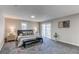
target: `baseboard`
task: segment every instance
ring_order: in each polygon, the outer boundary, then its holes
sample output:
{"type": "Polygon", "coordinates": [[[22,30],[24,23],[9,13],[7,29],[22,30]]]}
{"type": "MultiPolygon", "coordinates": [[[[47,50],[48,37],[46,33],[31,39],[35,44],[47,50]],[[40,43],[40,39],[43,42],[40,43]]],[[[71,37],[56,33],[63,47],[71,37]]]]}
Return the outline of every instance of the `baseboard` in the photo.
{"type": "Polygon", "coordinates": [[[79,44],[77,44],[73,43],[60,40],[57,40],[57,41],[68,44],[76,46],[78,46],[79,48],[79,44]]]}

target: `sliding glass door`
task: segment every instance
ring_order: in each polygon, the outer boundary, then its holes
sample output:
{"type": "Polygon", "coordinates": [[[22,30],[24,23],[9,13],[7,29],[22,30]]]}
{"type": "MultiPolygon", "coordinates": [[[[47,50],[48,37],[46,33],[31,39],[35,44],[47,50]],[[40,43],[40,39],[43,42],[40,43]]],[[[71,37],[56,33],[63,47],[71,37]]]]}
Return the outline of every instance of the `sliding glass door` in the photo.
{"type": "Polygon", "coordinates": [[[46,24],[42,24],[42,29],[41,34],[42,32],[42,37],[46,37],[50,39],[51,39],[51,24],[49,23],[44,23],[46,24]]]}

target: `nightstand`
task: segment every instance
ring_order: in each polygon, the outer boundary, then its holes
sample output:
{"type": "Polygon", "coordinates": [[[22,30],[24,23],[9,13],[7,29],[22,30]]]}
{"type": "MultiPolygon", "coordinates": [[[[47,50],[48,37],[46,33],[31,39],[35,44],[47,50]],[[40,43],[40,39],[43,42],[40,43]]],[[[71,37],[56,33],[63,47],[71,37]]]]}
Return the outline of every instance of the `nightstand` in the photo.
{"type": "Polygon", "coordinates": [[[16,39],[16,35],[11,34],[7,36],[6,39],[7,42],[11,41],[15,41],[16,39]]]}

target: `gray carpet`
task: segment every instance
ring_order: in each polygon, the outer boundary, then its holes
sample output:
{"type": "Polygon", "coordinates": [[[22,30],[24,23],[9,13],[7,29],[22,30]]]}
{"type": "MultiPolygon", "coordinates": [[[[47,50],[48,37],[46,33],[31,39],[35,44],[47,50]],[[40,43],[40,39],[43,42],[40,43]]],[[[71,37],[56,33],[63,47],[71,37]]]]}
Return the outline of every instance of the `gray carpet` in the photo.
{"type": "Polygon", "coordinates": [[[41,43],[35,44],[29,47],[25,48],[19,47],[19,48],[15,46],[15,42],[11,42],[5,43],[5,44],[0,52],[0,54],[78,54],[79,52],[79,47],[67,44],[55,41],[45,38],[44,39],[43,41],[45,42],[41,43]]]}

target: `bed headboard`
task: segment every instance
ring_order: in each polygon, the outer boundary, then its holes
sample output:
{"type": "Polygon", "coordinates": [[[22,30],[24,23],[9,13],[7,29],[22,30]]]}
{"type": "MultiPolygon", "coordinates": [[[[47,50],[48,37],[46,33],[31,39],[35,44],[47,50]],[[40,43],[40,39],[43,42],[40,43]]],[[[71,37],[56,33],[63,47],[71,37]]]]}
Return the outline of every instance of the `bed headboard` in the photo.
{"type": "Polygon", "coordinates": [[[29,35],[33,35],[33,33],[34,35],[33,30],[18,30],[17,33],[18,37],[21,33],[23,35],[24,34],[29,35]]]}

